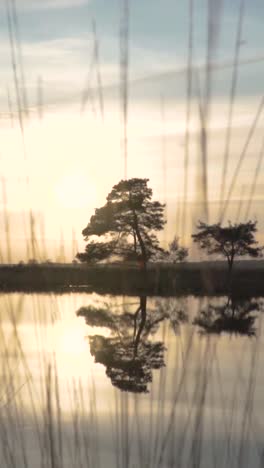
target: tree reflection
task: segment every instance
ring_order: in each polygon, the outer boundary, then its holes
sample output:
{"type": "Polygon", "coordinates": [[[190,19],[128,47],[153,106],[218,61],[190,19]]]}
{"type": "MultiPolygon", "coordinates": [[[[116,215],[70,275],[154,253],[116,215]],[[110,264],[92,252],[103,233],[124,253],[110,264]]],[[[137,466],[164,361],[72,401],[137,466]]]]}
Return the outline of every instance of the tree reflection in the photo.
{"type": "Polygon", "coordinates": [[[140,393],[148,391],[148,385],[152,380],[152,369],[159,369],[165,365],[164,360],[165,345],[159,341],[154,341],[151,338],[157,331],[161,322],[165,319],[171,319],[171,323],[174,330],[179,326],[180,321],[186,321],[186,316],[181,310],[177,311],[172,305],[172,301],[165,305],[160,301],[155,301],[155,307],[151,311],[147,312],[147,300],[146,296],[141,296],[138,307],[134,313],[126,312],[122,314],[117,314],[106,308],[84,307],[78,310],[77,315],[85,317],[85,321],[89,326],[104,327],[110,331],[110,336],[99,335],[89,336],[91,354],[94,356],[96,362],[103,364],[106,368],[106,374],[111,380],[112,384],[122,390],[140,393]]]}
{"type": "Polygon", "coordinates": [[[155,307],[164,318],[168,319],[171,327],[176,336],[179,332],[180,324],[188,322],[188,318],[187,314],[185,310],[186,308],[185,299],[179,299],[175,300],[174,298],[169,298],[165,300],[163,299],[157,299],[155,302],[155,307]]]}
{"type": "Polygon", "coordinates": [[[202,333],[213,334],[220,334],[224,332],[231,334],[237,334],[251,337],[256,335],[255,321],[256,319],[256,314],[260,309],[260,302],[254,299],[242,300],[235,299],[234,297],[230,296],[224,305],[215,306],[211,304],[209,304],[206,310],[202,310],[196,318],[193,323],[201,328],[202,333]]]}

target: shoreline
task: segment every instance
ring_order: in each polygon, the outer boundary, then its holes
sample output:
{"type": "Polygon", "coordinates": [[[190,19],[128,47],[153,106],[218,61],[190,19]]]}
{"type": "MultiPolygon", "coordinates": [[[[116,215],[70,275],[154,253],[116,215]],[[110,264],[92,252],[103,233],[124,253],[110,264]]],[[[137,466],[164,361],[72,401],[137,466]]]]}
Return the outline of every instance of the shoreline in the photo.
{"type": "MultiPolygon", "coordinates": [[[[102,264],[98,265],[76,264],[22,264],[10,265],[6,264],[0,266],[0,292],[53,292],[57,293],[76,292],[99,292],[103,294],[148,295],[168,296],[181,295],[220,295],[227,294],[229,290],[227,282],[227,264],[223,261],[208,262],[188,262],[173,264],[157,263],[148,265],[146,272],[140,270],[137,264],[102,264]]],[[[232,285],[232,293],[240,297],[251,296],[264,296],[264,261],[245,260],[236,262],[234,267],[232,285]]]]}

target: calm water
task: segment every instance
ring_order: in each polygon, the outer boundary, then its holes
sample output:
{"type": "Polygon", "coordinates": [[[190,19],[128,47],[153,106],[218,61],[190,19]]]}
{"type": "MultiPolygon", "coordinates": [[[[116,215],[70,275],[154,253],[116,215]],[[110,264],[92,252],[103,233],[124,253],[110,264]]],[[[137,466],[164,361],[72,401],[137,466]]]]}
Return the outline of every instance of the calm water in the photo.
{"type": "Polygon", "coordinates": [[[102,296],[96,294],[38,295],[9,294],[1,296],[1,397],[1,423],[0,466],[39,467],[195,467],[264,467],[263,423],[264,409],[264,339],[262,323],[263,299],[252,299],[238,302],[233,298],[161,298],[102,296]]]}

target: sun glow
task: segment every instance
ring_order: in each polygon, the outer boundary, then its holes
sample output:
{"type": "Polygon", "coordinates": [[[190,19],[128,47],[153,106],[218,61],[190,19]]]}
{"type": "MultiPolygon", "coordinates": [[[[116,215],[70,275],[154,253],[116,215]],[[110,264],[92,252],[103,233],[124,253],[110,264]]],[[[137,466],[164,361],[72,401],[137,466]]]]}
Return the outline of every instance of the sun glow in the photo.
{"type": "Polygon", "coordinates": [[[55,198],[58,205],[64,208],[76,208],[91,207],[95,206],[96,200],[96,189],[94,185],[91,181],[86,175],[79,173],[69,173],[63,175],[57,182],[55,186],[55,198]]]}

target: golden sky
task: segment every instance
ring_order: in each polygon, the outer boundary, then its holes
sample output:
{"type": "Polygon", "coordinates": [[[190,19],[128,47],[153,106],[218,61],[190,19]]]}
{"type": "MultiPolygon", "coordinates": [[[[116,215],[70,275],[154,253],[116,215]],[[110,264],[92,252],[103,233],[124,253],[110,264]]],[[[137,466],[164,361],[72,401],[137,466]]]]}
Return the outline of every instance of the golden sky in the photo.
{"type": "MultiPolygon", "coordinates": [[[[0,150],[0,162],[2,185],[2,246],[6,241],[6,222],[12,241],[13,261],[24,260],[31,254],[27,251],[25,239],[30,237],[29,211],[33,212],[35,219],[34,229],[41,246],[46,245],[48,251],[41,256],[56,259],[61,255],[60,243],[64,241],[66,260],[71,261],[74,255],[73,237],[82,249],[84,245],[81,234],[95,208],[102,205],[112,186],[124,177],[123,136],[119,78],[120,72],[119,37],[120,11],[116,4],[111,10],[100,0],[90,2],[63,0],[45,2],[45,6],[37,0],[24,0],[17,3],[17,16],[20,40],[13,51],[17,65],[18,92],[12,60],[6,13],[2,5],[3,20],[0,24],[1,76],[0,102],[2,107],[0,150]],[[93,62],[95,40],[98,46],[98,64],[93,62]],[[19,121],[18,96],[23,104],[19,121]],[[96,25],[96,33],[91,29],[92,20],[96,25]],[[42,25],[46,20],[48,29],[42,25]]],[[[165,11],[160,0],[149,10],[148,0],[144,0],[141,5],[133,2],[130,13],[128,108],[128,177],[147,177],[157,199],[167,203],[168,222],[163,241],[170,241],[175,234],[182,236],[188,245],[195,221],[204,213],[195,203],[201,201],[201,121],[199,115],[200,98],[197,89],[198,78],[202,95],[205,91],[207,44],[204,30],[208,17],[205,1],[194,11],[193,82],[189,128],[190,133],[186,232],[182,233],[181,217],[184,189],[184,161],[185,153],[187,64],[189,16],[187,2],[177,7],[170,0],[165,11]]],[[[221,12],[216,9],[212,18],[217,40],[212,60],[211,101],[207,130],[208,153],[206,170],[208,179],[208,201],[211,221],[217,220],[221,194],[221,178],[226,141],[235,48],[239,14],[239,3],[232,5],[223,0],[221,12]]],[[[263,30],[259,17],[263,7],[259,0],[246,4],[239,47],[239,62],[233,112],[225,197],[244,148],[262,96],[263,56],[260,46],[263,30]]],[[[236,179],[226,219],[244,220],[263,143],[263,117],[261,113],[236,179]]],[[[249,216],[258,219],[261,239],[264,231],[261,206],[263,202],[263,165],[258,168],[255,188],[249,216]]]]}

